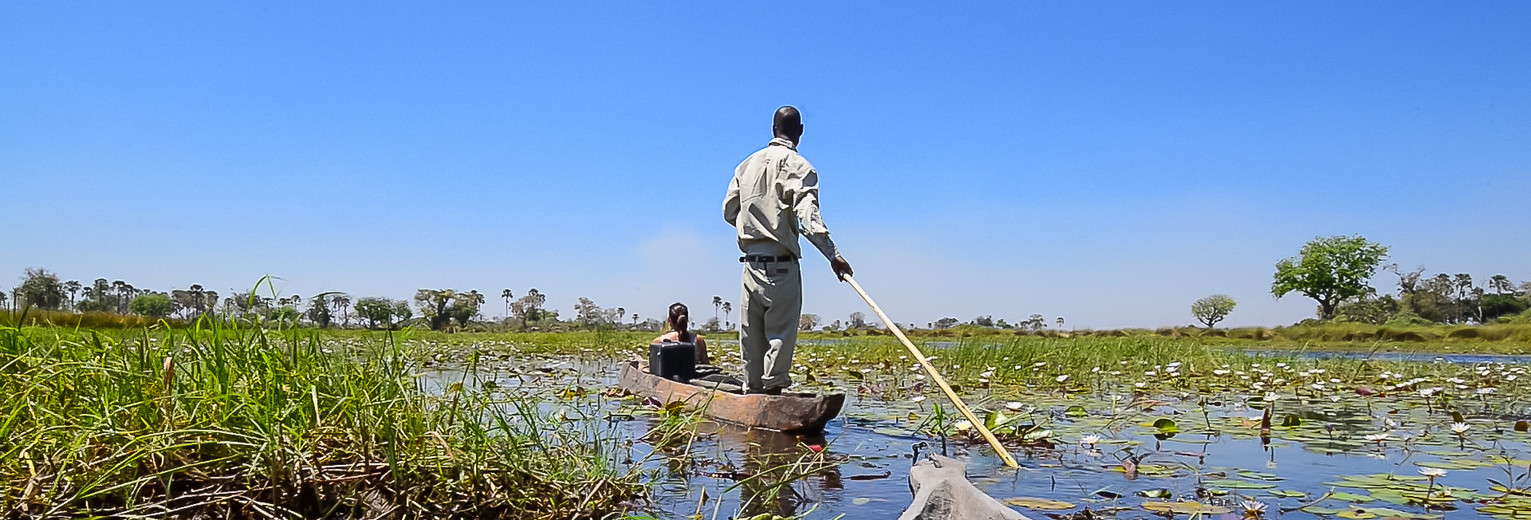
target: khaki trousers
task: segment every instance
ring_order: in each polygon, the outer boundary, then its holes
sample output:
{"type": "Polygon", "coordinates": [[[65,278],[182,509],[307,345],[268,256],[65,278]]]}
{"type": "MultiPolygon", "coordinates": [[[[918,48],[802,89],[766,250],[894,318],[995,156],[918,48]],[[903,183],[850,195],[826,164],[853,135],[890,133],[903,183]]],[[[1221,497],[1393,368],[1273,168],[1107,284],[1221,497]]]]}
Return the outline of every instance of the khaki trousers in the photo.
{"type": "MultiPolygon", "coordinates": [[[[790,375],[802,304],[801,277],[798,261],[785,262],[749,262],[744,264],[742,278],[740,345],[744,362],[747,390],[785,389],[792,384],[790,375]]],[[[773,243],[743,247],[745,255],[786,255],[785,249],[773,243]]]]}

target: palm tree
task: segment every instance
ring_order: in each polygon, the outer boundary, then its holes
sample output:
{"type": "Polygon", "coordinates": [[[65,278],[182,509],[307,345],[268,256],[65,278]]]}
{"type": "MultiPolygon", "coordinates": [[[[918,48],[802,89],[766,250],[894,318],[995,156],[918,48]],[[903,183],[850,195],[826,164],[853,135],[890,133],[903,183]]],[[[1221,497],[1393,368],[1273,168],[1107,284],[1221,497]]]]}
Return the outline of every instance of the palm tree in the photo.
{"type": "MultiPolygon", "coordinates": [[[[633,325],[636,326],[638,322],[639,318],[639,314],[635,313],[631,315],[632,322],[633,320],[633,325]]],[[[0,300],[1,303],[4,300],[0,300]]]]}
{"type": "Polygon", "coordinates": [[[511,313],[510,312],[511,301],[513,297],[512,290],[507,288],[502,290],[501,296],[504,301],[505,305],[505,317],[509,318],[511,313]]]}
{"type": "Polygon", "coordinates": [[[77,295],[83,288],[80,282],[75,280],[69,280],[63,284],[63,288],[69,295],[69,300],[70,308],[73,309],[76,301],[77,295]]]}
{"type": "MultiPolygon", "coordinates": [[[[480,293],[475,289],[468,292],[466,296],[473,305],[475,312],[474,316],[470,317],[470,319],[478,316],[478,310],[482,304],[486,302],[486,296],[480,293]]],[[[466,326],[466,323],[461,324],[466,326]]]]}
{"type": "Polygon", "coordinates": [[[348,315],[347,310],[351,303],[351,298],[347,295],[342,293],[331,296],[330,301],[332,305],[341,310],[342,317],[341,322],[341,327],[344,328],[348,319],[348,315]]]}
{"type": "MultiPolygon", "coordinates": [[[[126,299],[126,288],[128,284],[121,280],[116,280],[111,283],[112,290],[116,295],[119,310],[126,299]]],[[[118,313],[124,313],[120,309],[118,313]]]]}
{"type": "Polygon", "coordinates": [[[731,302],[724,302],[722,305],[722,309],[724,313],[725,330],[729,328],[727,322],[732,310],[732,306],[731,302]]]}
{"type": "Polygon", "coordinates": [[[723,301],[720,296],[714,296],[712,302],[715,308],[715,321],[717,318],[717,312],[722,307],[723,301]]]}

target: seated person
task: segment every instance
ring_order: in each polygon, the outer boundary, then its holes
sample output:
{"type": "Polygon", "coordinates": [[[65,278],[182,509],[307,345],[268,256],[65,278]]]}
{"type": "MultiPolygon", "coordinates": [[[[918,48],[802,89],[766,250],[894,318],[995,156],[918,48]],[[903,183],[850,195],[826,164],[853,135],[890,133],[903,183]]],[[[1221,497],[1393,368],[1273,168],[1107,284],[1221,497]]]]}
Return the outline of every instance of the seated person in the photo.
{"type": "Polygon", "coordinates": [[[703,336],[695,334],[687,330],[689,323],[689,310],[683,303],[674,303],[669,307],[667,323],[671,330],[657,338],[652,342],[657,343],[665,341],[683,343],[695,343],[697,351],[697,365],[710,364],[705,341],[703,336]]]}

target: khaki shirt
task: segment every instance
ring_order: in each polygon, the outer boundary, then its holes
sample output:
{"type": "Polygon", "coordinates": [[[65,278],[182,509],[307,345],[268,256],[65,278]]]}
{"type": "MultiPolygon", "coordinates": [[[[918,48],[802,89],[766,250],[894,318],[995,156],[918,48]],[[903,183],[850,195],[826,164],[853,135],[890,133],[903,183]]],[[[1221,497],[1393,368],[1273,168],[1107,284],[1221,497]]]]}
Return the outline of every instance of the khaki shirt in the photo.
{"type": "Polygon", "coordinates": [[[804,235],[827,259],[834,259],[839,253],[823,221],[819,210],[817,173],[808,161],[798,154],[792,141],[776,137],[763,149],[753,154],[737,167],[723,204],[723,218],[736,227],[738,243],[742,250],[752,244],[767,240],[776,242],[797,258],[802,258],[797,236],[804,235]]]}

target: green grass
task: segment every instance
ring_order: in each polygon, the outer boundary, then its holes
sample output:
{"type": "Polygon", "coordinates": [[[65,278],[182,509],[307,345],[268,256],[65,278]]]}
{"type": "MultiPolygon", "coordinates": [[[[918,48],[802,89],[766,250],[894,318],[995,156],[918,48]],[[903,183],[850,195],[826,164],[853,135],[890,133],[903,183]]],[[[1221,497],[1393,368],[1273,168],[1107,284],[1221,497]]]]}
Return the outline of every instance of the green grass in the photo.
{"type": "Polygon", "coordinates": [[[0,392],[7,396],[0,413],[0,509],[25,516],[134,516],[299,517],[387,515],[393,517],[600,518],[642,492],[637,471],[616,465],[618,444],[600,430],[575,428],[544,418],[534,401],[471,391],[471,385],[454,385],[445,396],[428,396],[418,385],[415,370],[392,337],[379,335],[361,345],[310,331],[182,329],[107,333],[69,328],[21,328],[0,326],[0,392]]]}

